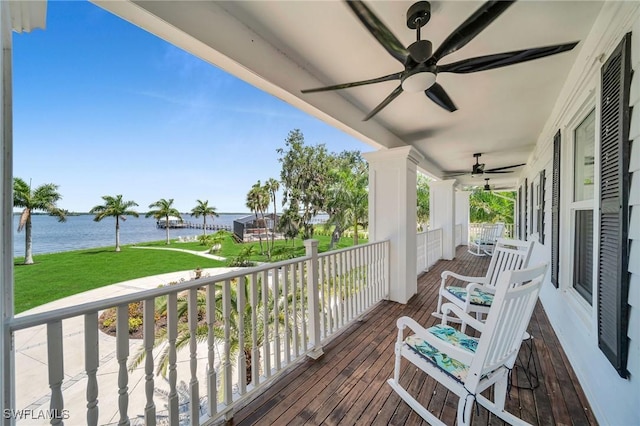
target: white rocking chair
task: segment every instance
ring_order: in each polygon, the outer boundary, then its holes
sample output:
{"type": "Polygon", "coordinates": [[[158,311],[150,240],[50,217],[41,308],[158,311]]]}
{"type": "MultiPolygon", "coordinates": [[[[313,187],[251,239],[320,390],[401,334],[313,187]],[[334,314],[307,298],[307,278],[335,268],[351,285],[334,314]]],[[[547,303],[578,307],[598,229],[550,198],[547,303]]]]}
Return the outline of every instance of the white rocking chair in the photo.
{"type": "MultiPolygon", "coordinates": [[[[440,318],[442,314],[442,308],[443,298],[453,303],[467,313],[475,313],[478,320],[482,320],[482,315],[488,312],[494,298],[499,277],[502,272],[508,270],[519,270],[527,267],[533,248],[533,241],[526,241],[506,239],[498,239],[485,277],[475,277],[465,276],[449,271],[444,271],[441,275],[441,283],[437,308],[433,315],[440,318]],[[454,286],[445,286],[449,276],[469,283],[466,287],[454,286]]],[[[464,322],[461,329],[464,333],[465,327],[464,322]]]]}
{"type": "Polygon", "coordinates": [[[448,303],[442,306],[445,313],[441,324],[425,329],[408,316],[397,320],[398,338],[395,347],[395,362],[394,377],[387,381],[404,401],[431,425],[445,425],[421,404],[399,383],[402,356],[459,396],[457,415],[457,425],[470,425],[472,408],[474,400],[503,420],[513,425],[529,425],[504,409],[508,386],[509,374],[514,365],[527,327],[537,300],[542,281],[546,272],[547,263],[533,268],[502,273],[494,301],[485,324],[470,316],[455,305],[448,303]],[[447,315],[450,311],[481,333],[479,338],[471,337],[447,325],[447,315]],[[494,401],[484,398],[480,393],[494,384],[494,401]],[[414,334],[404,338],[404,331],[408,326],[414,334]]]}
{"type": "Polygon", "coordinates": [[[474,255],[479,256],[491,255],[498,239],[503,237],[505,227],[504,223],[499,223],[493,224],[483,223],[479,229],[477,234],[470,239],[468,246],[468,252],[474,255]]]}

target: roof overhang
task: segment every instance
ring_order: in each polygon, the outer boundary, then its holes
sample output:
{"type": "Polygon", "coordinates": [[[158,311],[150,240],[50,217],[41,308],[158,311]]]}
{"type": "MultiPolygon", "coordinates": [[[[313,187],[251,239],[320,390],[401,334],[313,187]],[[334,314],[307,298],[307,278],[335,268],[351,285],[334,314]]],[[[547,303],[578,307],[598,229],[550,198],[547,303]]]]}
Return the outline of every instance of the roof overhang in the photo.
{"type": "MultiPolygon", "coordinates": [[[[96,4],[180,47],[261,89],[377,148],[412,146],[424,157],[418,166],[432,176],[441,177],[445,170],[471,170],[474,152],[484,153],[481,161],[489,168],[525,163],[538,138],[582,44],[569,52],[513,66],[470,74],[438,74],[437,79],[458,106],[458,111],[449,114],[421,94],[404,93],[372,119],[365,122],[361,119],[399,84],[387,82],[337,91],[303,95],[302,89],[368,79],[401,71],[402,67],[377,42],[343,2],[254,1],[250,2],[174,1],[118,1],[96,0],[96,4]]],[[[581,40],[585,39],[603,3],[593,1],[522,1],[515,4],[465,47],[447,57],[446,63],[477,56],[581,40]]],[[[431,40],[435,48],[482,3],[433,1],[431,21],[423,29],[421,38],[431,40]]],[[[406,11],[411,1],[376,1],[366,3],[406,46],[414,41],[415,33],[406,27],[406,11]]],[[[516,184],[517,173],[492,176],[491,183],[502,187],[516,184]]],[[[458,179],[463,184],[484,184],[484,180],[470,175],[458,179]]]]}

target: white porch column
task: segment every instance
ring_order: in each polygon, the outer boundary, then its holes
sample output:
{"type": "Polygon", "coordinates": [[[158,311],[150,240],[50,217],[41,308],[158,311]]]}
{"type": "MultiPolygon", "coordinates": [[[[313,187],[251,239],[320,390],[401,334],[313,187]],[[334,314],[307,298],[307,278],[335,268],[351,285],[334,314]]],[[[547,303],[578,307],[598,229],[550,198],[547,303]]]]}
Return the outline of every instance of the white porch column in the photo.
{"type": "MultiPolygon", "coordinates": [[[[15,408],[13,396],[14,382],[14,367],[13,363],[12,338],[6,331],[6,323],[13,315],[13,258],[12,235],[13,188],[12,151],[12,40],[9,6],[9,2],[3,1],[0,5],[0,35],[2,50],[0,57],[0,68],[1,72],[0,93],[2,100],[0,104],[0,150],[2,154],[0,161],[0,178],[1,185],[0,208],[0,293],[0,305],[0,378],[0,413],[4,413],[5,409],[15,408]]],[[[14,419],[4,419],[1,423],[6,425],[14,424],[14,419]]]]}
{"type": "Polygon", "coordinates": [[[441,228],[442,232],[443,259],[448,260],[452,260],[455,256],[455,221],[456,217],[455,210],[455,205],[454,186],[457,180],[453,179],[452,180],[436,181],[430,182],[430,230],[441,228]]]}
{"type": "Polygon", "coordinates": [[[455,221],[456,225],[461,224],[462,226],[461,245],[468,245],[468,237],[469,223],[470,213],[469,209],[470,207],[469,203],[470,191],[456,191],[455,194],[455,210],[456,212],[455,217],[455,221]]]}
{"type": "Polygon", "coordinates": [[[417,212],[417,165],[422,156],[410,146],[362,154],[369,164],[369,231],[370,241],[390,240],[390,300],[405,304],[417,291],[416,255],[417,212]]]}

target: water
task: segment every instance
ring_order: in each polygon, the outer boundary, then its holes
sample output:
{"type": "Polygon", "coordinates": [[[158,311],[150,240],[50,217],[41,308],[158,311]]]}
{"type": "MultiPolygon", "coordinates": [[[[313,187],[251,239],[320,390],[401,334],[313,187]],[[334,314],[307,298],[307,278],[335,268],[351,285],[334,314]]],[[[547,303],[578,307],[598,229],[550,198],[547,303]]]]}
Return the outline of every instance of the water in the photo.
{"type": "MultiPolygon", "coordinates": [[[[115,245],[115,218],[106,218],[99,222],[93,222],[94,215],[88,215],[69,216],[66,223],[58,223],[57,218],[46,215],[33,215],[32,220],[32,250],[34,254],[50,253],[115,245]]],[[[162,240],[166,239],[166,230],[156,228],[156,218],[146,218],[142,215],[138,218],[130,217],[120,223],[120,241],[121,245],[162,240]]],[[[25,248],[25,235],[24,230],[18,234],[17,229],[20,215],[14,215],[13,233],[14,243],[14,256],[24,256],[25,248]]],[[[224,225],[232,226],[235,219],[246,216],[248,214],[232,214],[222,213],[212,221],[211,217],[207,218],[207,224],[224,225]]],[[[203,231],[199,229],[179,228],[170,230],[170,237],[201,235],[203,231]]],[[[183,216],[184,221],[202,224],[202,218],[193,218],[188,214],[183,216]]],[[[207,235],[215,231],[207,230],[207,235]]]]}

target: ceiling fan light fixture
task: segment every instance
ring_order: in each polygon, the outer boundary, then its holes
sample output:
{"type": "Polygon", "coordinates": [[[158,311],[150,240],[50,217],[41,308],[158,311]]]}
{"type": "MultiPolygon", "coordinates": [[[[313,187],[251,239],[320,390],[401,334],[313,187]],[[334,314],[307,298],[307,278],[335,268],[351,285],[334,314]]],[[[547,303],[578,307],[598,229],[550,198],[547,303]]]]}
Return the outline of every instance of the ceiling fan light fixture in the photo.
{"type": "Polygon", "coordinates": [[[409,75],[402,80],[402,89],[407,92],[414,93],[425,91],[435,84],[436,80],[436,74],[428,71],[422,71],[424,72],[419,72],[409,75]]]}

